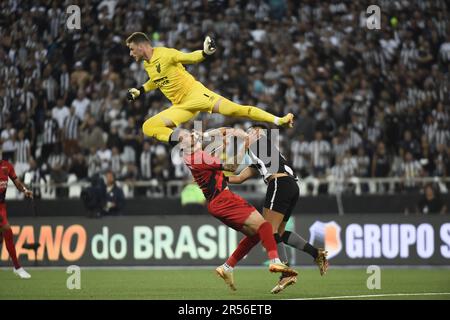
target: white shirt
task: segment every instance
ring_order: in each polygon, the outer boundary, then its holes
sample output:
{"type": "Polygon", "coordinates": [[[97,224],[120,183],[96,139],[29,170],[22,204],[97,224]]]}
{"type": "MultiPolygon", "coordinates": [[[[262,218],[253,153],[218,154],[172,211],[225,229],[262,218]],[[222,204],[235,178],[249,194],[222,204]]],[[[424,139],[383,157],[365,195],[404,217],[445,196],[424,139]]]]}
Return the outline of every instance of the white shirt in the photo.
{"type": "Polygon", "coordinates": [[[90,101],[89,99],[85,97],[83,100],[81,100],[75,99],[72,103],[72,105],[75,109],[75,114],[83,121],[88,105],[89,107],[90,101]]]}
{"type": "Polygon", "coordinates": [[[64,125],[64,119],[71,114],[68,107],[66,106],[61,107],[63,108],[55,107],[52,110],[52,116],[58,123],[59,128],[62,129],[64,125]]]}
{"type": "Polygon", "coordinates": [[[103,149],[105,150],[100,149],[96,153],[101,162],[101,168],[102,170],[106,170],[110,167],[109,166],[111,159],[112,153],[110,149],[103,149]]]}

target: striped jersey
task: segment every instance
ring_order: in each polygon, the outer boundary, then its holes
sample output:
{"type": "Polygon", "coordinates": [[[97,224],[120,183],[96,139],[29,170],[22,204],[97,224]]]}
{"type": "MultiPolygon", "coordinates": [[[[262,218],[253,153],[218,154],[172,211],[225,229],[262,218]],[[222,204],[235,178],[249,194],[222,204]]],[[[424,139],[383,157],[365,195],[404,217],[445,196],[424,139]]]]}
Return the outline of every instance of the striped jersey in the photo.
{"type": "Polygon", "coordinates": [[[201,188],[207,201],[211,201],[227,187],[227,183],[223,171],[222,164],[220,163],[220,159],[201,150],[185,156],[183,158],[185,163],[191,171],[194,178],[199,187],[201,188]]]}
{"type": "Polygon", "coordinates": [[[285,173],[296,180],[299,180],[295,173],[292,165],[285,157],[280,151],[278,147],[272,142],[271,138],[266,136],[262,136],[259,140],[252,144],[247,152],[251,160],[251,164],[250,167],[257,169],[263,178],[266,183],[268,183],[268,178],[272,175],[278,173],[285,173]]]}
{"type": "Polygon", "coordinates": [[[4,204],[8,183],[8,177],[12,180],[18,179],[17,178],[14,168],[11,163],[5,160],[0,160],[0,206],[4,204]]]}

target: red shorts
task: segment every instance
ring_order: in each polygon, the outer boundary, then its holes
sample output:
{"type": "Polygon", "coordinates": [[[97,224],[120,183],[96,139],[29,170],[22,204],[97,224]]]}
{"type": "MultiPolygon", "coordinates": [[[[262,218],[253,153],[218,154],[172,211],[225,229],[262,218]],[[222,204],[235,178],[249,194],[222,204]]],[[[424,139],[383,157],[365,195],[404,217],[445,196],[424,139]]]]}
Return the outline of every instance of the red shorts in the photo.
{"type": "Polygon", "coordinates": [[[238,231],[242,229],[244,223],[248,218],[252,212],[257,211],[254,207],[241,197],[233,193],[228,189],[223,191],[211,201],[208,205],[208,212],[216,218],[220,220],[225,224],[230,227],[238,231]]]}
{"type": "Polygon", "coordinates": [[[2,227],[10,223],[8,223],[6,207],[4,206],[0,206],[0,227],[2,227]]]}

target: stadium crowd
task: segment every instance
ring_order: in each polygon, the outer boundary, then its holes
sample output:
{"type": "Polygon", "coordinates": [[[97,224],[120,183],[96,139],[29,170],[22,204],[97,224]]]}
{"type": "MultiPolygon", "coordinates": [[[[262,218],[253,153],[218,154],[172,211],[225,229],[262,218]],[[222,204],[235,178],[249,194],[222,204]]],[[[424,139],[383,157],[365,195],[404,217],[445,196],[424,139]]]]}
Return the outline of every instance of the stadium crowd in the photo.
{"type": "MultiPolygon", "coordinates": [[[[374,1],[381,7],[381,26],[379,30],[366,28],[367,4],[363,1],[330,0],[326,1],[265,0],[126,1],[122,0],[86,1],[10,0],[0,2],[0,127],[3,158],[13,161],[19,177],[31,170],[37,177],[48,175],[54,182],[66,182],[69,174],[75,174],[80,181],[111,169],[120,181],[185,179],[187,172],[177,157],[171,158],[169,146],[144,138],[140,126],[146,118],[170,106],[169,101],[157,90],[132,103],[126,100],[127,89],[141,85],[148,79],[143,67],[131,59],[125,38],[134,31],[146,31],[155,46],[166,46],[188,51],[200,49],[205,35],[213,35],[219,47],[213,59],[186,68],[200,81],[211,89],[239,103],[256,105],[277,115],[293,112],[296,116],[295,128],[283,131],[282,147],[301,176],[370,177],[389,177],[448,176],[450,172],[450,73],[450,24],[448,3],[444,0],[374,1]],[[81,9],[81,29],[68,29],[66,7],[76,3],[81,9]]],[[[245,121],[210,114],[198,116],[205,128],[224,126],[247,126],[245,121]]]]}

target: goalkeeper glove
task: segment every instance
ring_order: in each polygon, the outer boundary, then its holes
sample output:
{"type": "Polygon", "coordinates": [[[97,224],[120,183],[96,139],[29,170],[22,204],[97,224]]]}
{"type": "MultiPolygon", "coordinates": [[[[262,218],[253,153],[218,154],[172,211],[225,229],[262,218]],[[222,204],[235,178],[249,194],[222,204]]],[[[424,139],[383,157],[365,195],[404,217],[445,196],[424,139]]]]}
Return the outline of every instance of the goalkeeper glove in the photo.
{"type": "Polygon", "coordinates": [[[206,56],[204,57],[211,55],[215,52],[217,48],[216,47],[215,41],[208,36],[207,36],[204,41],[203,56],[206,56]]]}
{"type": "Polygon", "coordinates": [[[140,95],[145,93],[145,90],[143,86],[142,85],[139,89],[133,88],[129,89],[127,94],[127,98],[129,101],[133,101],[137,99],[140,95]]]}

